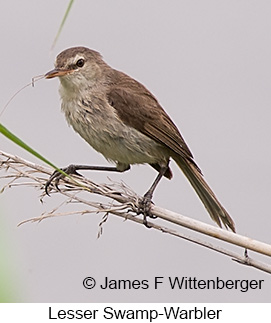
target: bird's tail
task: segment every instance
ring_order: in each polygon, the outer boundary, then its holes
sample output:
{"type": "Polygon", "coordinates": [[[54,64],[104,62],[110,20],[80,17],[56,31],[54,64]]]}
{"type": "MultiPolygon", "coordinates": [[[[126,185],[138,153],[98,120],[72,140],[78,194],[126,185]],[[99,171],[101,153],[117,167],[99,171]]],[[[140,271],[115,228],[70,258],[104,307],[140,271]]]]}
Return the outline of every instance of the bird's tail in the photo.
{"type": "Polygon", "coordinates": [[[221,221],[227,229],[230,228],[235,233],[235,226],[233,220],[225,209],[221,204],[216,197],[214,193],[204,179],[202,174],[200,170],[197,166],[192,160],[181,158],[182,157],[178,156],[174,157],[174,159],[185,175],[195,190],[213,220],[221,227],[221,221]]]}

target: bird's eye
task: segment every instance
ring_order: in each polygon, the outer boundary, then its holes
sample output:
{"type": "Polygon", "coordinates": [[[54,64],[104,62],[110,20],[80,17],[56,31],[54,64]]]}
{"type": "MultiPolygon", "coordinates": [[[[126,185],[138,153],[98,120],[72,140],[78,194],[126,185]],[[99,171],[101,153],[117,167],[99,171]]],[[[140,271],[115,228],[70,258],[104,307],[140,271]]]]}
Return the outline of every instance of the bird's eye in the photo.
{"type": "Polygon", "coordinates": [[[78,59],[77,63],[76,61],[76,66],[80,68],[83,67],[85,62],[84,59],[80,58],[82,59],[78,59]]]}

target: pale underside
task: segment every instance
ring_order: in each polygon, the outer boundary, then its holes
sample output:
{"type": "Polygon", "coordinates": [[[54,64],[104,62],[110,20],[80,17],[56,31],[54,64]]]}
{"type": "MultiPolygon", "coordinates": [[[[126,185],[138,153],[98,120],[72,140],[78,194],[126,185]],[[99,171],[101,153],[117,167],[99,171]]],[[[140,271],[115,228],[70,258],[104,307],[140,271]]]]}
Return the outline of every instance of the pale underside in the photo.
{"type": "Polygon", "coordinates": [[[137,130],[126,125],[120,120],[114,108],[102,99],[92,97],[91,101],[84,99],[77,99],[63,100],[62,104],[62,108],[68,122],[80,136],[86,140],[94,149],[104,155],[106,159],[115,163],[120,171],[126,169],[131,164],[142,164],[146,163],[153,164],[157,163],[166,165],[170,156],[169,150],[137,130]],[[79,105],[81,108],[74,108],[79,105]]]}

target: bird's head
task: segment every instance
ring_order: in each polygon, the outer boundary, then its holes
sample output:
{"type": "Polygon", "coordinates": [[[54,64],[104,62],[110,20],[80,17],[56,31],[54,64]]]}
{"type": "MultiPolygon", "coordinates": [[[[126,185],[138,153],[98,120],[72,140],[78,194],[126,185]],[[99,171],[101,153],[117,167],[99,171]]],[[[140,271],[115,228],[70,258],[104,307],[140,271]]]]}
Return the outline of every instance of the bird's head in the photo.
{"type": "Polygon", "coordinates": [[[101,55],[97,52],[93,50],[83,47],[73,47],[63,51],[57,56],[54,69],[45,74],[45,78],[50,79],[58,76],[60,80],[63,87],[70,90],[82,90],[83,88],[90,87],[94,85],[98,82],[102,80],[103,71],[103,67],[108,66],[103,60],[101,55]]]}

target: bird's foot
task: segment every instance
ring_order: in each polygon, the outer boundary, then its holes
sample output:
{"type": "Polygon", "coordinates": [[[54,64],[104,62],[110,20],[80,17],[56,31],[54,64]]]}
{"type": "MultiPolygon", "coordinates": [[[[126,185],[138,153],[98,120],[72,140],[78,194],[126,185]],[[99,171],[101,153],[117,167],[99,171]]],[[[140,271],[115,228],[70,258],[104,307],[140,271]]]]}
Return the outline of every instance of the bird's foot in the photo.
{"type": "MultiPolygon", "coordinates": [[[[59,190],[58,183],[59,185],[59,181],[65,177],[65,175],[56,170],[55,170],[49,178],[45,185],[45,192],[48,196],[50,195],[49,193],[51,184],[54,182],[55,187],[58,191],[59,190]]],[[[79,173],[77,173],[75,165],[69,165],[68,167],[62,168],[60,169],[68,175],[73,174],[81,176],[79,173]]]]}
{"type": "Polygon", "coordinates": [[[151,212],[151,207],[153,203],[151,199],[152,199],[152,195],[147,192],[143,197],[139,203],[137,214],[143,214],[143,223],[147,228],[151,228],[147,221],[147,217],[153,218],[157,218],[151,212]]]}

